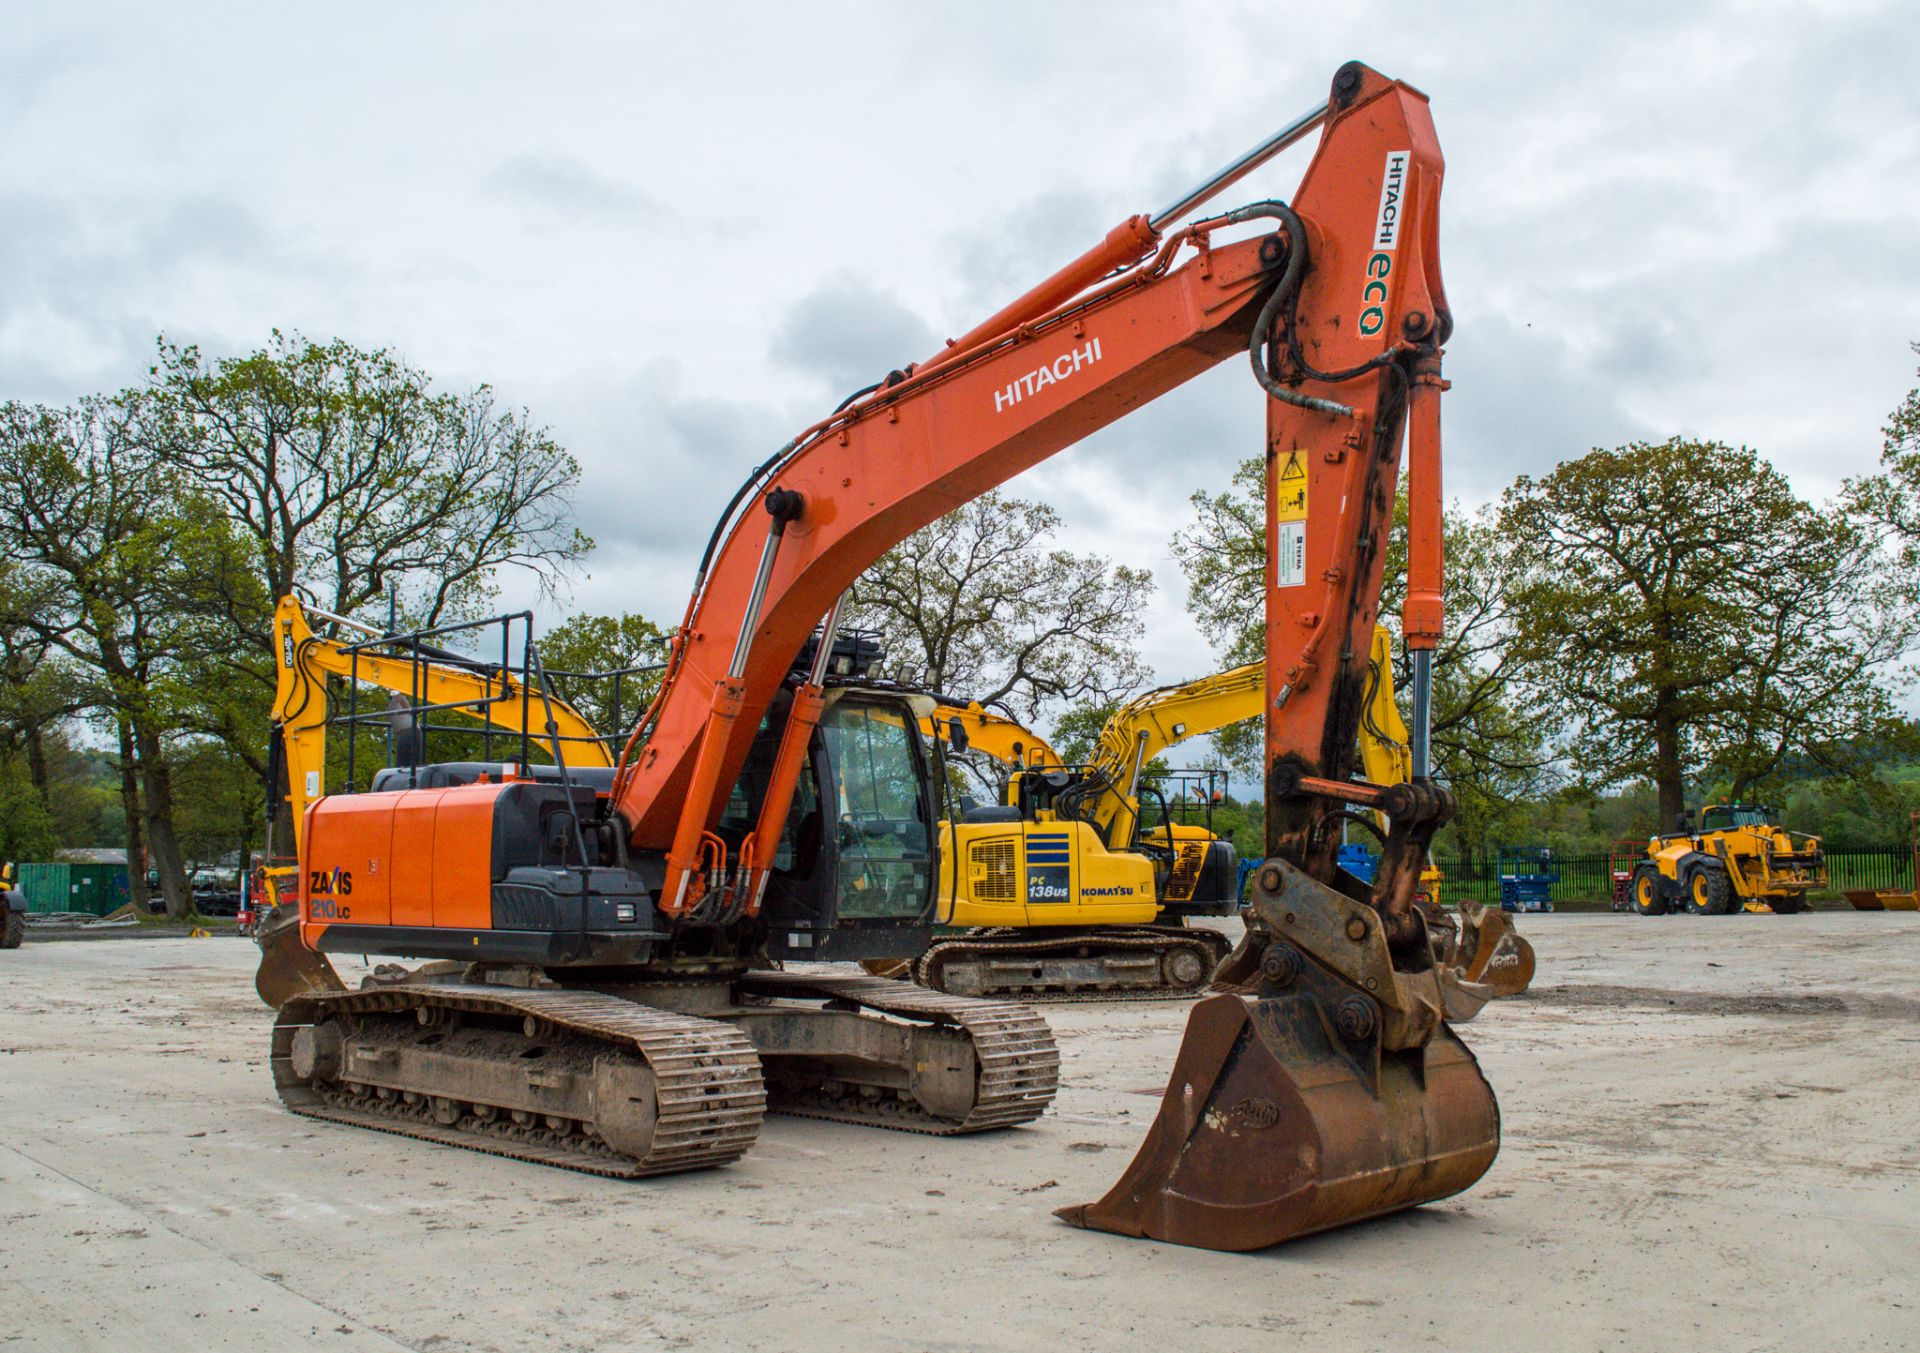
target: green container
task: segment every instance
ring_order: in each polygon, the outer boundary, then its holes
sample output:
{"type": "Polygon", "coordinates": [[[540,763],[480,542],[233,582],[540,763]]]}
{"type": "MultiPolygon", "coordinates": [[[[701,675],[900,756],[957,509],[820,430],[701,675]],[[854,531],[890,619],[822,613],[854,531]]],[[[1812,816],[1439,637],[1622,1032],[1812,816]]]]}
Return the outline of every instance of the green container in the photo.
{"type": "Polygon", "coordinates": [[[127,866],[119,864],[53,862],[49,863],[22,863],[17,866],[18,887],[27,900],[29,913],[80,912],[104,916],[126,904],[130,898],[127,866]]]}

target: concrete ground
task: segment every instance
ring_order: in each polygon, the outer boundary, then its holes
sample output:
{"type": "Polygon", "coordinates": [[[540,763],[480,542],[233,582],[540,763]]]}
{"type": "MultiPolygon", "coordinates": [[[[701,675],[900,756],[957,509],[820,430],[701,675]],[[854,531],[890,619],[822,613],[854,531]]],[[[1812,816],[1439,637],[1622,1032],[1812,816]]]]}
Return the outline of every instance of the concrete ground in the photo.
{"type": "Polygon", "coordinates": [[[743,1163],[700,1175],[624,1184],[312,1121],[282,1111],[263,1063],[270,1014],[251,995],[252,946],[235,939],[39,944],[0,955],[0,1349],[500,1349],[638,1347],[920,1350],[1343,1347],[1800,1349],[1920,1347],[1920,915],[1828,912],[1795,917],[1645,918],[1606,915],[1525,917],[1542,962],[1531,997],[1491,1007],[1465,1031],[1501,1098],[1505,1144],[1491,1173],[1464,1197],[1253,1255],[1210,1253],[1072,1230],[1050,1210],[1103,1193],[1144,1133],[1184,1024],[1175,1002],[1049,1007],[1065,1056],[1058,1104],[1033,1128],[951,1141],[775,1117],[743,1163]]]}

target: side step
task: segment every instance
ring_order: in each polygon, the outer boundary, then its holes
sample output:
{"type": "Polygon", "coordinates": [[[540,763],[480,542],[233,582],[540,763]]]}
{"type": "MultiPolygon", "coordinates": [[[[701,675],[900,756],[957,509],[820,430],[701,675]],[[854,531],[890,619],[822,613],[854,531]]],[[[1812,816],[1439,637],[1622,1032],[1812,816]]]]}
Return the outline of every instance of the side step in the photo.
{"type": "Polygon", "coordinates": [[[968,999],[873,976],[754,971],[736,983],[736,1007],[719,1014],[752,1040],[767,1070],[769,1111],[940,1135],[971,1133],[1030,1122],[1049,1108],[1058,1086],[1059,1054],[1049,1026],[1037,1013],[1018,1005],[968,999]]]}
{"type": "Polygon", "coordinates": [[[282,1099],[295,1113],[622,1179],[695,1170],[733,1162],[751,1148],[765,1113],[766,1095],[759,1061],[748,1039],[726,1023],[664,1011],[600,993],[453,984],[422,984],[291,996],[281,1008],[273,1031],[271,1068],[282,1099]]]}
{"type": "Polygon", "coordinates": [[[1002,928],[981,930],[935,941],[914,965],[914,978],[921,986],[966,996],[1005,996],[1034,1001],[1049,1001],[1182,998],[1201,994],[1230,949],[1226,937],[1210,929],[1173,926],[1117,926],[1080,929],[1061,934],[1002,928]]]}

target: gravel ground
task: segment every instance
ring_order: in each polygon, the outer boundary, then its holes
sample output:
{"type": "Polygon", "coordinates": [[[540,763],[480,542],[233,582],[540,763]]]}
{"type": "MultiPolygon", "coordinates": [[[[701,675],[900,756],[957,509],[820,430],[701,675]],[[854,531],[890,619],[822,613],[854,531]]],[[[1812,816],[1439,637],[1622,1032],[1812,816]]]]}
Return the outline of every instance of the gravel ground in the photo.
{"type": "Polygon", "coordinates": [[[1542,963],[1530,997],[1493,1006],[1464,1031],[1501,1097],[1505,1145],[1491,1173],[1464,1197],[1250,1256],[1202,1252],[1071,1230],[1049,1212],[1105,1191],[1143,1135],[1184,1024],[1177,1002],[1049,1007],[1064,1052],[1063,1088],[1053,1111],[1030,1129],[948,1141],[794,1119],[770,1119],[746,1161],[701,1175],[623,1184],[301,1119],[280,1110],[263,1061],[270,1015],[251,995],[252,946],[234,938],[35,944],[0,956],[0,1349],[479,1348],[1245,1349],[1288,1339],[1315,1347],[1868,1349],[1920,1347],[1920,915],[1825,912],[1796,917],[1664,918],[1560,915],[1524,918],[1542,963]]]}

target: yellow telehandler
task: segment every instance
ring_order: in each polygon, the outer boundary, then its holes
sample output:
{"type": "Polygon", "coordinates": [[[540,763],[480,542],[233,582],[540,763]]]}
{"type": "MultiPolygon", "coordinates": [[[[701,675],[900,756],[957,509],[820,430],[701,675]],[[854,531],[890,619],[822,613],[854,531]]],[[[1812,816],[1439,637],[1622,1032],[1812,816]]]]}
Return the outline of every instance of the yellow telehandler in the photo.
{"type": "Polygon", "coordinates": [[[1820,838],[1791,832],[1777,823],[1774,809],[1763,805],[1724,803],[1702,808],[1697,830],[1683,813],[1676,832],[1651,837],[1644,860],[1635,866],[1632,885],[1633,908],[1643,916],[1683,910],[1694,915],[1724,915],[1744,910],[1792,914],[1806,910],[1808,894],[1828,881],[1820,838]]]}

